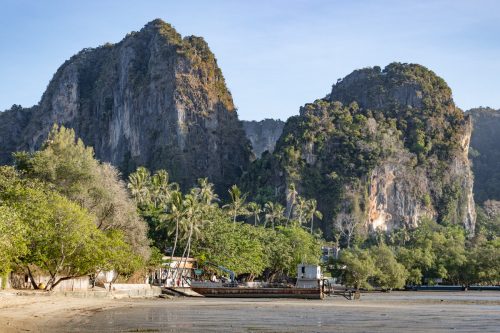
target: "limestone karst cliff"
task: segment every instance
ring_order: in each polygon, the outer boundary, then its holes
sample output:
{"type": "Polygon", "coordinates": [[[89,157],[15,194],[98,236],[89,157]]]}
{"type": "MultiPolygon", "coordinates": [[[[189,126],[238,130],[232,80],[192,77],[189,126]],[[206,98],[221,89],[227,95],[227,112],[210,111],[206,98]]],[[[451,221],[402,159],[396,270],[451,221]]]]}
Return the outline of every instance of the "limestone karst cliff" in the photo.
{"type": "Polygon", "coordinates": [[[468,158],[468,152],[472,122],[454,105],[450,89],[443,80],[421,65],[393,63],[383,69],[376,67],[357,70],[335,84],[327,97],[301,107],[299,115],[288,119],[274,152],[254,162],[248,173],[243,176],[243,183],[257,200],[278,199],[290,206],[289,188],[292,183],[301,196],[316,199],[324,217],[321,228],[330,238],[333,225],[340,217],[361,224],[366,230],[390,230],[394,228],[415,227],[422,218],[433,218],[443,224],[460,224],[472,233],[475,225],[475,211],[472,191],[473,179],[468,158]]]}
{"type": "Polygon", "coordinates": [[[262,154],[266,151],[273,152],[277,141],[282,134],[283,128],[285,123],[278,119],[265,119],[260,121],[242,121],[242,124],[245,131],[247,137],[251,142],[253,151],[257,158],[260,158],[262,154]]]}
{"type": "Polygon", "coordinates": [[[74,128],[78,136],[88,145],[94,147],[96,157],[113,164],[126,174],[132,171],[138,166],[145,166],[153,170],[163,168],[168,170],[173,181],[177,181],[184,187],[191,185],[200,177],[207,177],[214,182],[219,193],[225,193],[227,188],[235,182],[248,165],[251,153],[251,148],[240,123],[230,93],[226,87],[223,75],[207,44],[202,38],[192,36],[183,38],[168,24],[158,19],[149,23],[138,32],[131,32],[120,42],[82,50],[63,64],[57,71],[38,105],[26,110],[19,107],[0,113],[0,163],[8,163],[12,152],[19,150],[33,151],[38,148],[45,139],[50,128],[55,123],[74,128]]]}
{"type": "Polygon", "coordinates": [[[445,81],[421,65],[392,63],[384,69],[376,67],[357,70],[335,84],[328,96],[302,106],[299,115],[289,118],[285,125],[270,120],[242,123],[238,119],[233,102],[215,58],[202,38],[192,36],[183,38],[168,24],[155,19],[138,32],[130,33],[120,42],[82,51],[64,63],[57,71],[38,104],[30,108],[15,107],[0,114],[0,163],[11,163],[11,153],[20,150],[33,151],[41,146],[54,122],[73,128],[86,144],[94,147],[96,158],[116,165],[125,175],[139,166],[168,170],[172,179],[185,188],[201,177],[208,177],[220,195],[240,180],[256,201],[280,200],[285,204],[291,183],[295,185],[300,195],[316,199],[324,217],[320,227],[330,237],[333,223],[341,216],[357,221],[368,230],[414,227],[425,217],[434,218],[443,224],[460,224],[473,233],[475,222],[474,200],[472,194],[473,178],[468,158],[468,152],[472,125],[468,116],[455,106],[450,89],[445,81]],[[248,168],[252,154],[250,140],[254,145],[254,154],[261,157],[248,168]]]}

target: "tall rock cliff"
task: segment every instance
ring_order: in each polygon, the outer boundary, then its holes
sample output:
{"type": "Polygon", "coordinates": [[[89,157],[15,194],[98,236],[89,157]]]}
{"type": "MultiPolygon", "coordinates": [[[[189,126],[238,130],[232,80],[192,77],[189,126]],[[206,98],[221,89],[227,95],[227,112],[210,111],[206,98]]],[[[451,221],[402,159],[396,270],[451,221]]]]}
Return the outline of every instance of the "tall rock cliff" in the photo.
{"type": "Polygon", "coordinates": [[[300,195],[317,200],[319,209],[325,216],[321,227],[328,237],[332,237],[332,225],[341,218],[363,225],[366,230],[390,230],[394,228],[415,227],[422,218],[433,218],[443,224],[460,224],[472,233],[475,225],[475,211],[472,191],[473,181],[468,156],[471,122],[453,103],[450,89],[443,80],[421,65],[392,63],[383,70],[379,67],[358,70],[336,83],[327,97],[301,107],[300,114],[288,120],[274,152],[255,162],[243,179],[245,185],[260,201],[276,197],[285,203],[290,185],[294,184],[300,195]]]}
{"type": "Polygon", "coordinates": [[[472,167],[475,179],[474,184],[474,193],[475,199],[478,203],[482,203],[488,200],[495,200],[500,201],[500,110],[496,110],[489,108],[477,108],[466,111],[471,116],[473,124],[473,128],[471,140],[471,147],[470,156],[473,163],[472,167]]]}
{"type": "Polygon", "coordinates": [[[252,145],[253,151],[257,158],[260,158],[263,152],[267,151],[272,153],[278,140],[282,133],[283,129],[285,123],[278,119],[266,119],[259,121],[242,121],[242,124],[245,131],[247,137],[250,141],[252,145]]]}
{"type": "Polygon", "coordinates": [[[30,109],[15,108],[0,114],[0,141],[1,149],[0,162],[8,164],[11,152],[19,150],[32,151],[40,147],[52,125],[56,123],[73,128],[86,144],[94,147],[96,157],[113,164],[126,174],[132,171],[138,166],[145,166],[153,170],[163,168],[170,172],[172,180],[179,182],[184,187],[192,185],[198,177],[207,177],[216,184],[217,190],[222,193],[235,182],[248,165],[251,153],[250,146],[239,121],[233,102],[215,58],[203,38],[191,36],[183,38],[168,24],[158,19],[147,24],[142,30],[128,34],[121,42],[90,49],[84,49],[64,63],[57,71],[38,105],[30,109]]]}

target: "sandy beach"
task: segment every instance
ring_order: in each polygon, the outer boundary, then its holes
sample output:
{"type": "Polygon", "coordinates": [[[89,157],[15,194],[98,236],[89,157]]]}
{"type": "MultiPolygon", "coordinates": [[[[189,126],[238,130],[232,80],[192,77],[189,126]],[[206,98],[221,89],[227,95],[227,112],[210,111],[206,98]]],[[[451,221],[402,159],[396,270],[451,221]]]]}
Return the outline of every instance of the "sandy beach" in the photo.
{"type": "Polygon", "coordinates": [[[333,297],[323,300],[244,299],[182,298],[168,300],[156,298],[150,299],[79,298],[56,296],[18,296],[6,293],[0,295],[0,332],[7,332],[212,332],[436,332],[498,332],[500,328],[500,292],[394,292],[384,293],[363,294],[360,301],[349,301],[340,297],[333,297]]]}

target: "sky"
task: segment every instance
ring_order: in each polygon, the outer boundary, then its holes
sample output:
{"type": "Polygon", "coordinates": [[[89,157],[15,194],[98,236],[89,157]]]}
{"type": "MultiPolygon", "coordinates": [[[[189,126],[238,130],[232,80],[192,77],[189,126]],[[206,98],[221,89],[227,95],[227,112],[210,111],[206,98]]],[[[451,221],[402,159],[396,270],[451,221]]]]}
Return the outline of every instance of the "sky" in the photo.
{"type": "Polygon", "coordinates": [[[338,0],[280,0],[224,1],[220,0],[188,1],[159,0],[155,1],[101,0],[69,1],[57,0],[0,0],[0,110],[8,109],[13,103],[28,107],[38,103],[47,85],[59,66],[82,48],[99,46],[108,42],[119,42],[128,32],[140,30],[148,21],[159,18],[172,24],[181,35],[203,36],[216,56],[242,120],[257,120],[268,118],[285,119],[298,113],[300,106],[323,97],[330,92],[332,84],[356,69],[378,65],[382,67],[394,61],[422,64],[446,80],[452,89],[455,103],[464,110],[479,106],[500,107],[500,1],[496,0],[338,0]]]}

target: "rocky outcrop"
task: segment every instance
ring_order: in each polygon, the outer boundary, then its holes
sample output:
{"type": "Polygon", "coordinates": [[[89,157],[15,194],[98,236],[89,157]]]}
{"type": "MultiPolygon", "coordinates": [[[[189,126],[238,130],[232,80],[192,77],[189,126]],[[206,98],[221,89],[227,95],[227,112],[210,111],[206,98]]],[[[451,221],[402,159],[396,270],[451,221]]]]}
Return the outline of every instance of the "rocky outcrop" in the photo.
{"type": "Polygon", "coordinates": [[[0,162],[5,163],[11,161],[12,157],[12,152],[16,151],[17,146],[20,144],[20,140],[23,136],[23,131],[29,122],[35,107],[31,109],[22,108],[20,105],[13,105],[10,109],[0,113],[0,162]]]}
{"type": "Polygon", "coordinates": [[[500,200],[500,110],[496,110],[489,108],[476,108],[466,112],[472,117],[473,127],[471,142],[470,157],[473,163],[472,168],[475,177],[474,184],[474,191],[475,199],[478,203],[482,203],[488,200],[500,200]]]}
{"type": "Polygon", "coordinates": [[[424,67],[420,65],[392,63],[385,68],[375,67],[355,71],[334,85],[330,94],[301,108],[300,115],[288,119],[273,154],[265,156],[254,164],[243,180],[256,198],[270,198],[274,195],[285,203],[286,189],[293,183],[302,197],[315,198],[324,216],[322,228],[328,238],[332,233],[332,226],[340,215],[365,226],[368,231],[416,227],[423,218],[435,219],[441,224],[460,224],[472,234],[475,227],[475,207],[472,192],[473,180],[468,156],[471,122],[454,104],[450,89],[443,80],[424,67]],[[274,172],[269,172],[269,166],[273,166],[274,172]]]}
{"type": "Polygon", "coordinates": [[[172,180],[180,183],[184,188],[195,183],[198,177],[208,177],[220,193],[225,193],[227,188],[235,182],[246,168],[251,154],[250,145],[239,122],[230,92],[226,88],[224,78],[215,58],[202,38],[193,36],[182,38],[169,24],[155,19],[138,32],[130,33],[118,44],[109,44],[93,49],[85,49],[64,63],[57,71],[38,105],[31,110],[11,110],[0,114],[0,124],[15,123],[13,129],[3,125],[0,129],[0,141],[2,149],[1,163],[9,162],[11,152],[19,150],[32,151],[40,147],[52,125],[56,123],[73,128],[86,144],[94,147],[96,157],[117,166],[125,175],[139,166],[145,166],[153,170],[163,168],[168,170],[172,180]]]}
{"type": "Polygon", "coordinates": [[[274,151],[275,145],[282,133],[283,129],[285,123],[278,119],[266,119],[261,121],[242,121],[242,124],[245,131],[247,137],[250,141],[252,145],[253,151],[257,158],[260,158],[262,154],[266,151],[271,153],[274,151]]]}
{"type": "Polygon", "coordinates": [[[371,172],[368,190],[368,213],[367,226],[372,230],[379,230],[388,231],[405,226],[412,228],[417,227],[421,218],[426,217],[431,218],[435,217],[436,213],[422,198],[429,192],[429,185],[426,177],[421,168],[412,169],[411,162],[411,156],[405,153],[403,156],[399,155],[400,159],[394,159],[385,161],[371,172]]]}

